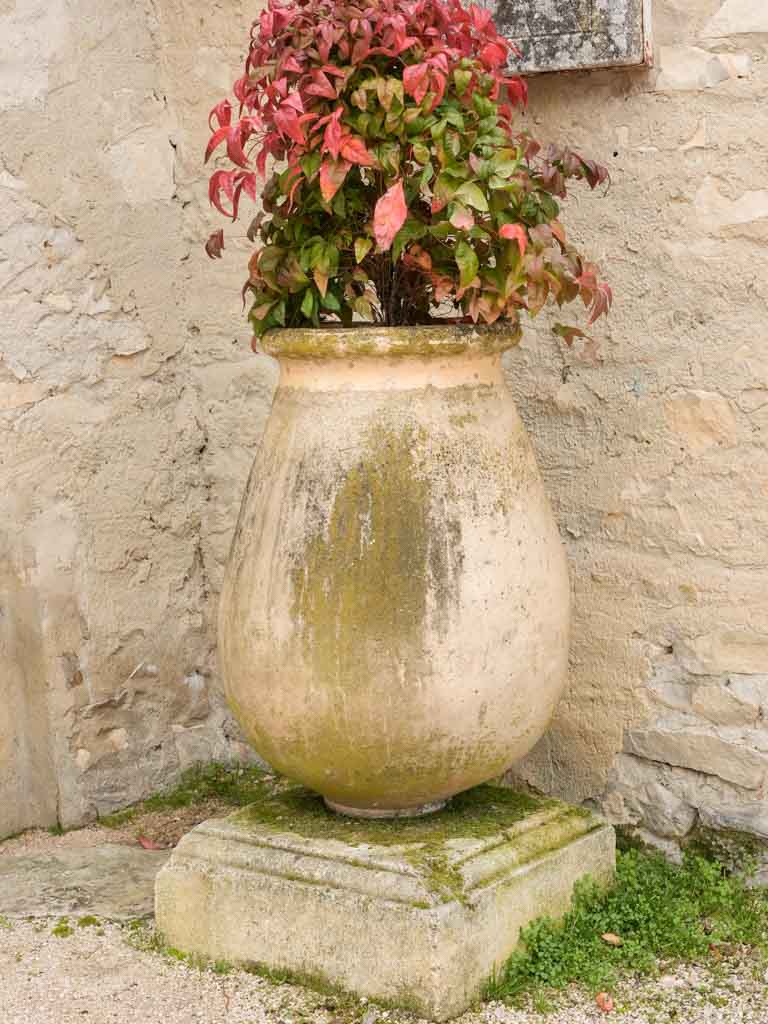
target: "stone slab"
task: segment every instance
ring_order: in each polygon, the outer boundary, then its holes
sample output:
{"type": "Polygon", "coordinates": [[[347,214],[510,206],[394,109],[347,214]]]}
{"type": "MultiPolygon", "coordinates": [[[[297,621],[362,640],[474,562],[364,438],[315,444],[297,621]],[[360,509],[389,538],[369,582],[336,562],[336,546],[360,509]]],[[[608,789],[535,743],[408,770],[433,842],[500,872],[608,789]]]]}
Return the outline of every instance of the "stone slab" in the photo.
{"type": "Polygon", "coordinates": [[[555,71],[589,69],[601,67],[642,65],[651,63],[651,0],[569,0],[560,3],[549,0],[483,0],[482,5],[491,10],[500,32],[516,45],[522,56],[511,61],[512,67],[526,75],[555,71]]]}
{"type": "Polygon", "coordinates": [[[167,852],[155,852],[118,844],[105,844],[100,846],[68,849],[38,854],[0,857],[0,915],[10,918],[49,917],[75,914],[92,915],[110,920],[128,920],[151,915],[153,910],[155,876],[169,856],[167,852]]]}
{"type": "Polygon", "coordinates": [[[430,1019],[444,1020],[460,1014],[478,995],[485,980],[514,950],[521,928],[540,914],[559,916],[568,908],[575,882],[588,874],[602,881],[611,878],[615,861],[614,831],[583,812],[556,801],[537,801],[498,787],[485,786],[454,799],[445,811],[417,821],[361,822],[332,816],[314,796],[294,786],[225,819],[205,822],[184,837],[156,881],[157,926],[166,943],[187,952],[238,963],[254,963],[294,973],[298,979],[320,979],[361,996],[405,1006],[430,1019]]]}

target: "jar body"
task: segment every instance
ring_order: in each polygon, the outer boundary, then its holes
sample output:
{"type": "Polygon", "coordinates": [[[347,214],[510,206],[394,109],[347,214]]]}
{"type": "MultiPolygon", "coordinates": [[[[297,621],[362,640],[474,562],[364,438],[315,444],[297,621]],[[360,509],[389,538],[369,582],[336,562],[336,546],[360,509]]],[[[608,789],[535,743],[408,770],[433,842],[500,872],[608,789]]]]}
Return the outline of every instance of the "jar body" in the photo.
{"type": "Polygon", "coordinates": [[[276,769],[322,794],[334,807],[355,814],[416,813],[503,772],[532,748],[547,727],[566,682],[569,616],[569,586],[564,552],[530,444],[501,372],[502,335],[468,328],[339,329],[326,358],[305,358],[286,329],[269,342],[282,370],[265,435],[253,467],[232,546],[220,608],[220,650],[227,700],[253,746],[276,769]],[[399,331],[421,340],[392,348],[399,331]]]}

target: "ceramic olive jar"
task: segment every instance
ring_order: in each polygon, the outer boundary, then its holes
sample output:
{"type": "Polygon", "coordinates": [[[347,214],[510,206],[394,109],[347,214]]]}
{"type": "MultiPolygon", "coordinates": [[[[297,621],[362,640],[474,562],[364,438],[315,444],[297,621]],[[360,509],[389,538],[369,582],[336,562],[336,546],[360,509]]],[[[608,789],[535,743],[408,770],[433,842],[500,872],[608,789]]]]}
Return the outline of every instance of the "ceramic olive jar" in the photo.
{"type": "Polygon", "coordinates": [[[433,325],[429,327],[288,329],[268,333],[262,347],[280,362],[280,380],[264,437],[249,480],[232,546],[220,608],[219,637],[227,700],[254,747],[276,769],[322,794],[333,809],[360,817],[428,813],[454,794],[500,774],[529,751],[545,731],[565,685],[569,626],[569,585],[564,552],[530,444],[502,374],[501,355],[519,340],[506,326],[433,325]]]}

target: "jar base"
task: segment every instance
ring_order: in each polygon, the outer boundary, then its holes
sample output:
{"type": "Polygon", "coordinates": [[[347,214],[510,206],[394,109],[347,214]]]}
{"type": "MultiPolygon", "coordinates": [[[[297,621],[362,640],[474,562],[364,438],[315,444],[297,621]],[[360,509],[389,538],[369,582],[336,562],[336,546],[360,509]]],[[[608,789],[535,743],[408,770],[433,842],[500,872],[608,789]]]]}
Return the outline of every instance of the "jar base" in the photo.
{"type": "Polygon", "coordinates": [[[365,819],[389,819],[421,817],[432,814],[444,808],[448,801],[442,800],[407,808],[367,808],[346,806],[324,798],[325,806],[334,813],[347,817],[365,819]]]}

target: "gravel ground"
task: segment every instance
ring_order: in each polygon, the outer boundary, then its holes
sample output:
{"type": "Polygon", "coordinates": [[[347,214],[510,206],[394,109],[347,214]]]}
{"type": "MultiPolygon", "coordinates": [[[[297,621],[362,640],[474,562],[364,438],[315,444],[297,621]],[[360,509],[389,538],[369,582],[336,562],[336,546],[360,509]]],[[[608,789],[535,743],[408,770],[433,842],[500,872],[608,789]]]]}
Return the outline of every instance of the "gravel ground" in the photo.
{"type": "MultiPolygon", "coordinates": [[[[80,927],[73,917],[69,936],[53,934],[57,921],[0,922],[0,1024],[204,1024],[417,1024],[414,1016],[320,995],[294,986],[276,984],[242,971],[220,974],[210,970],[196,970],[144,947],[150,934],[107,923],[80,927]]],[[[460,1024],[593,1024],[616,1018],[627,1024],[768,1024],[768,986],[763,967],[739,955],[711,970],[689,965],[614,993],[615,1009],[609,1016],[599,1010],[591,997],[569,992],[556,1006],[516,1010],[494,1002],[460,1018],[460,1024]]]]}

